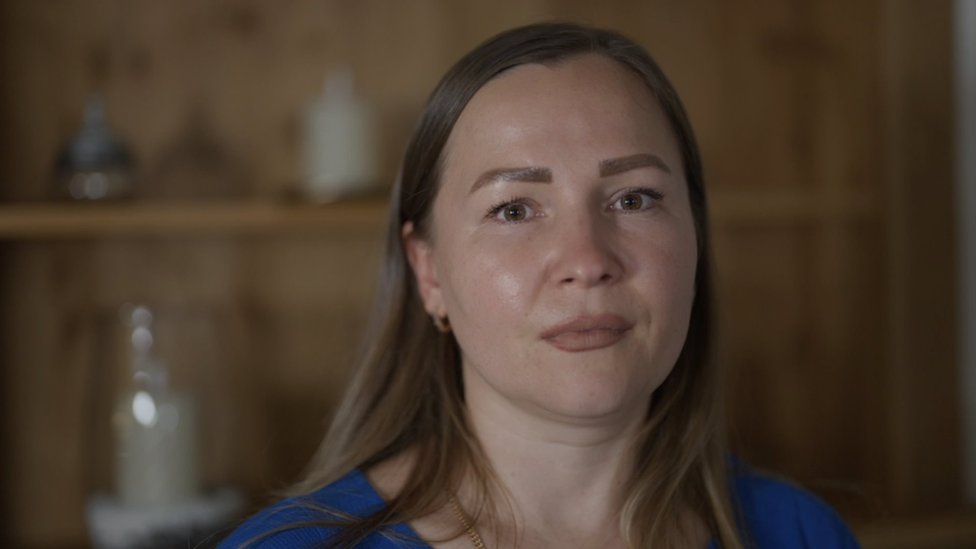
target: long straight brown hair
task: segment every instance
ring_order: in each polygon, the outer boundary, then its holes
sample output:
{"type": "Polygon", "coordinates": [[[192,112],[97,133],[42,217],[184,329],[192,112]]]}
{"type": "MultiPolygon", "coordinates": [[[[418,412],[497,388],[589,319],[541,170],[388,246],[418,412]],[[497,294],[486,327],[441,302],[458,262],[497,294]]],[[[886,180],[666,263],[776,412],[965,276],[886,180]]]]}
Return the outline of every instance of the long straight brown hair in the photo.
{"type": "Polygon", "coordinates": [[[687,547],[690,534],[685,527],[688,515],[699,517],[724,549],[742,548],[743,544],[729,490],[729,468],[718,370],[709,359],[711,285],[706,204],[701,163],[691,127],[677,93],[648,53],[634,42],[614,32],[564,23],[547,23],[521,27],[501,33],[476,47],[449,70],[431,95],[406,150],[400,175],[393,189],[385,251],[375,308],[366,332],[366,347],[305,479],[294,490],[305,494],[336,480],[356,468],[367,469],[410,448],[414,458],[401,490],[376,516],[346,521],[334,546],[353,546],[366,536],[395,522],[411,520],[429,514],[445,504],[445,496],[455,491],[463,479],[474,484],[483,503],[493,502],[499,487],[466,418],[459,347],[453,337],[435,329],[420,302],[416,282],[408,266],[401,238],[402,224],[412,222],[420,235],[428,234],[431,208],[437,193],[445,145],[462,110],[483,85],[508,69],[525,64],[556,64],[584,54],[602,54],[638,74],[662,106],[680,148],[697,235],[698,257],[693,305],[687,339],[672,372],[652,396],[643,430],[633,450],[637,456],[620,516],[621,533],[630,547],[687,547]]]}

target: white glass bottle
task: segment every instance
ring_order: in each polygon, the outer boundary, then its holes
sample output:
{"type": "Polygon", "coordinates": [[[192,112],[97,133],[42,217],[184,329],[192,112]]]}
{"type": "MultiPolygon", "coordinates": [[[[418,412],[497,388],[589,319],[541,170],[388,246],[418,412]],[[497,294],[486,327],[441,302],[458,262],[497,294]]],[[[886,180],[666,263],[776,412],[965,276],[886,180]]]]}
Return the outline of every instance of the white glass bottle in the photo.
{"type": "Polygon", "coordinates": [[[366,192],[376,185],[378,169],[377,141],[373,113],[369,105],[355,94],[351,70],[339,69],[329,74],[325,80],[323,94],[307,106],[304,113],[302,127],[302,148],[303,169],[302,192],[306,198],[318,202],[328,202],[342,197],[366,192]]]}

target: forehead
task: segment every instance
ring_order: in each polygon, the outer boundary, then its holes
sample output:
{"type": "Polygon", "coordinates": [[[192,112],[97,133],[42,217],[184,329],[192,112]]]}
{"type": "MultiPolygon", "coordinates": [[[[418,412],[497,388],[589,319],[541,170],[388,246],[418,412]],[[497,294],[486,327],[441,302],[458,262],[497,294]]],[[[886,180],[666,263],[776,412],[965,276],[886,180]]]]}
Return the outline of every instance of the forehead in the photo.
{"type": "Polygon", "coordinates": [[[563,158],[569,152],[605,158],[641,152],[651,152],[676,159],[678,152],[669,124],[659,103],[639,75],[619,62],[597,54],[587,54],[550,64],[529,64],[516,67],[488,82],[473,96],[456,123],[445,149],[445,172],[456,172],[465,168],[483,169],[487,164],[513,162],[538,163],[563,158]]]}

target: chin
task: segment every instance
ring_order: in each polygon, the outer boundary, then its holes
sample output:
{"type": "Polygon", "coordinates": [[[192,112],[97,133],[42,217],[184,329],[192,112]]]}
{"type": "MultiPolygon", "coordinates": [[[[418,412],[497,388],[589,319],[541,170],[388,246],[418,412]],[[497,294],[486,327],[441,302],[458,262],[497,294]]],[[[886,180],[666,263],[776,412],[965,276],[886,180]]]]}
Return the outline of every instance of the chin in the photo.
{"type": "Polygon", "coordinates": [[[651,392],[646,390],[634,392],[639,383],[635,381],[625,385],[603,386],[596,383],[592,383],[569,386],[552,387],[543,398],[537,400],[537,405],[551,415],[568,420],[584,422],[627,421],[634,416],[643,417],[646,412],[651,392]]]}

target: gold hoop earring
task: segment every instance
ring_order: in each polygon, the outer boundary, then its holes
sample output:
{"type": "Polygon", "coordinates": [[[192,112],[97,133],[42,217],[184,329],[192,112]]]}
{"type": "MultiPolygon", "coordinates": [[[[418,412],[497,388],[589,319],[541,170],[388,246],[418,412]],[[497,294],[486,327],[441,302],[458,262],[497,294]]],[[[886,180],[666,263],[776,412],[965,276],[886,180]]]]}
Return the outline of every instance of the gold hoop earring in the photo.
{"type": "Polygon", "coordinates": [[[433,322],[436,328],[441,332],[445,334],[451,332],[451,326],[448,318],[446,315],[442,317],[438,316],[433,316],[433,322]]]}

